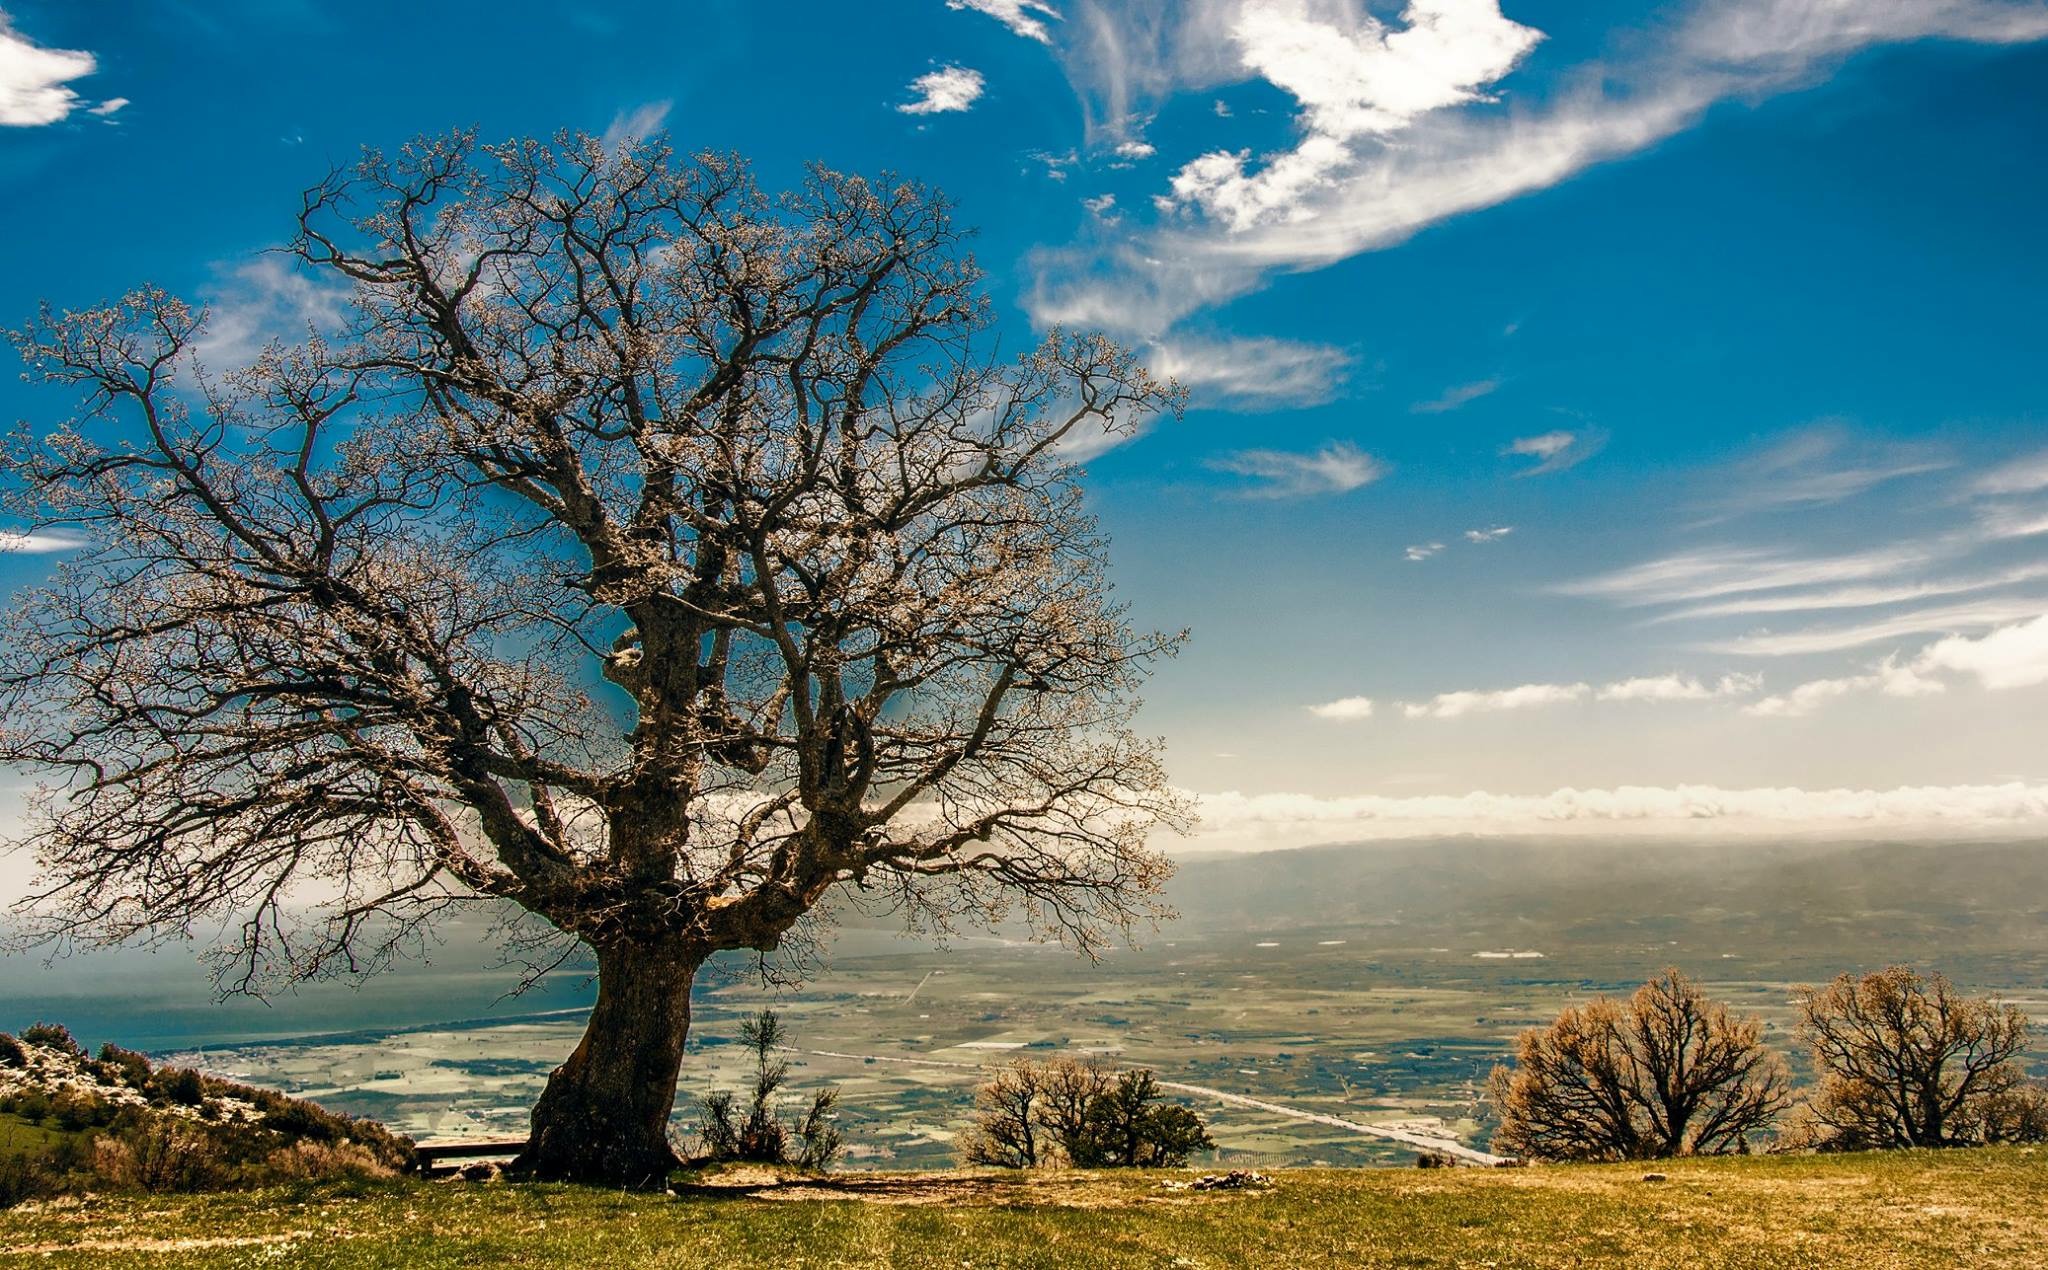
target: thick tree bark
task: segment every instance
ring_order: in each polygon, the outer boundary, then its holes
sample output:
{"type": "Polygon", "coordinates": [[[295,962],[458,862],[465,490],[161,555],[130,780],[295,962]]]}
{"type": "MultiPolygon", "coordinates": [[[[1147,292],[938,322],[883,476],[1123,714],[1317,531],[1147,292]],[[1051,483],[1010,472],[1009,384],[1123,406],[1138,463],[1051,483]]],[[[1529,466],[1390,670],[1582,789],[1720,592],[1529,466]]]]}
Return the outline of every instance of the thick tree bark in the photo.
{"type": "Polygon", "coordinates": [[[678,1161],[667,1135],[689,1023],[690,989],[706,953],[690,946],[627,944],[598,949],[598,995],[582,1040],[566,1062],[554,1071],[532,1112],[530,1140],[511,1170],[523,1176],[638,1188],[661,1188],[678,1161]]]}

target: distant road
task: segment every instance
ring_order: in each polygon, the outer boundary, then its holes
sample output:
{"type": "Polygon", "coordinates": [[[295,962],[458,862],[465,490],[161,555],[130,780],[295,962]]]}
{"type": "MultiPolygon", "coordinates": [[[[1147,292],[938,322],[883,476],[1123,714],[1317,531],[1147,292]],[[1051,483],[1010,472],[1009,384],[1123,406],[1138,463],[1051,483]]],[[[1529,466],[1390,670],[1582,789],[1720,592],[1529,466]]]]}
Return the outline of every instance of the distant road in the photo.
{"type": "MultiPolygon", "coordinates": [[[[1232,1105],[1247,1107],[1301,1121],[1395,1141],[1425,1150],[1438,1151],[1475,1166],[1495,1167],[1507,1158],[1470,1148],[1454,1140],[1390,1126],[1375,1125],[1309,1111],[1212,1088],[1159,1079],[1160,1088],[1210,1098],[1232,1105]]],[[[866,1062],[876,1062],[970,1071],[986,1070],[990,1064],[812,1050],[800,1051],[815,1056],[866,1062]]]]}

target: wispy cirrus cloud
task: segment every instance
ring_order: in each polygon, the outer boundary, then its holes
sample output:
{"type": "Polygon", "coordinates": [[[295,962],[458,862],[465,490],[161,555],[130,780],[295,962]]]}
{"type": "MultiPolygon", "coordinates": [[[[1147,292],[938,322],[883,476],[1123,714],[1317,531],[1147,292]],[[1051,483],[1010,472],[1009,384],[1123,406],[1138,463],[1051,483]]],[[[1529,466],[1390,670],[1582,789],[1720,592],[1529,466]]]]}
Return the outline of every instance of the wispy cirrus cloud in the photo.
{"type": "Polygon", "coordinates": [[[1466,530],[1462,536],[1468,543],[1479,545],[1496,542],[1509,536],[1515,531],[1513,526],[1498,525],[1485,528],[1475,528],[1466,530]]]}
{"type": "Polygon", "coordinates": [[[1491,378],[1450,387],[1436,398],[1410,405],[1410,413],[1431,414],[1448,413],[1496,392],[1502,384],[1500,380],[1491,378]]]}
{"type": "Polygon", "coordinates": [[[901,113],[912,115],[926,115],[968,111],[984,93],[986,84],[981,72],[956,65],[947,65],[914,79],[908,88],[916,95],[912,100],[900,104],[895,108],[901,113]]]}
{"type": "Polygon", "coordinates": [[[88,544],[87,540],[74,534],[58,531],[22,531],[0,530],[0,554],[52,554],[76,550],[88,544]]]}
{"type": "Polygon", "coordinates": [[[1354,364],[1352,353],[1334,346],[1263,337],[1233,337],[1178,335],[1151,343],[1147,358],[1148,368],[1156,375],[1173,378],[1189,390],[1196,404],[1242,411],[1257,411],[1322,404],[1341,395],[1354,364]]]}
{"type": "Polygon", "coordinates": [[[1388,471],[1384,463],[1347,442],[1332,442],[1308,453],[1259,449],[1242,451],[1212,459],[1209,464],[1213,469],[1250,479],[1254,483],[1246,492],[1252,496],[1268,498],[1298,498],[1347,493],[1380,479],[1388,471]]]}
{"type": "Polygon", "coordinates": [[[1842,501],[1903,478],[1946,470],[1954,466],[1954,460],[1928,446],[1857,437],[1841,424],[1827,423],[1801,429],[1736,467],[1728,493],[1721,502],[1724,509],[1743,511],[1827,504],[1842,501]]]}
{"type": "Polygon", "coordinates": [[[1617,570],[1561,584],[1555,589],[1564,594],[1604,598],[1624,606],[1646,606],[1699,601],[1715,597],[1866,580],[1893,575],[1901,570],[1923,566],[1940,554],[1927,545],[1907,543],[1830,556],[1792,555],[1773,548],[1733,544],[1710,546],[1658,557],[1617,570]]]}
{"type": "Polygon", "coordinates": [[[947,0],[947,9],[977,12],[995,19],[1016,35],[1050,45],[1052,37],[1044,19],[1060,20],[1062,15],[1050,5],[1039,0],[947,0]]]}
{"type": "Polygon", "coordinates": [[[1442,542],[1430,542],[1426,543],[1410,545],[1404,548],[1404,558],[1411,562],[1421,562],[1429,559],[1444,550],[1446,544],[1442,542]]]}
{"type": "Polygon", "coordinates": [[[1913,581],[1741,595],[1737,598],[1690,605],[1651,617],[1652,624],[1717,618],[1884,607],[2002,588],[2048,579],[2048,562],[2036,562],[1990,572],[1958,575],[1935,581],[1913,581]]]}
{"type": "Polygon", "coordinates": [[[1538,461],[1517,474],[1526,477],[1546,475],[1574,467],[1597,454],[1605,445],[1608,436],[1604,431],[1591,429],[1577,431],[1557,430],[1515,439],[1501,450],[1503,457],[1532,458],[1538,461]]]}
{"type": "Polygon", "coordinates": [[[644,103],[630,109],[617,112],[602,135],[602,141],[607,150],[616,150],[626,145],[637,143],[663,130],[673,105],[672,101],[664,99],[644,103]]]}
{"type": "Polygon", "coordinates": [[[1782,632],[1762,632],[1697,643],[1699,650],[1729,655],[1770,658],[1847,651],[1917,635],[1949,634],[1983,629],[2048,612],[2048,596],[1991,598],[1959,604],[1908,610],[1853,624],[1812,627],[1782,632]]]}
{"type": "Polygon", "coordinates": [[[2030,493],[2048,489],[2048,449],[2018,458],[1994,468],[1983,474],[1972,483],[1972,490],[1979,495],[1999,496],[2030,493]]]}
{"type": "Polygon", "coordinates": [[[192,350],[207,368],[220,371],[249,365],[273,341],[295,342],[316,333],[330,336],[344,325],[350,301],[348,292],[291,267],[282,256],[266,253],[229,270],[208,290],[206,323],[192,350]]]}

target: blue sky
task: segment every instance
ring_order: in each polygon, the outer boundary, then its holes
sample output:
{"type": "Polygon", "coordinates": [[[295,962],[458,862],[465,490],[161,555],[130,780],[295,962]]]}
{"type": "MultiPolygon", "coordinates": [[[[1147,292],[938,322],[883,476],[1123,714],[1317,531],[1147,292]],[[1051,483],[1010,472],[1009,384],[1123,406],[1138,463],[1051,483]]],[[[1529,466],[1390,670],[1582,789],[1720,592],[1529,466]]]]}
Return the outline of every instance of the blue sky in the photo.
{"type": "MultiPolygon", "coordinates": [[[[213,304],[221,360],[319,317],[321,297],[260,251],[286,237],[299,190],[369,146],[468,125],[485,135],[666,129],[680,147],[740,150],[777,186],[811,162],[925,178],[957,198],[1013,346],[1055,321],[1105,327],[1191,388],[1188,417],[1093,456],[1091,486],[1137,616],[1193,638],[1154,682],[1144,723],[1169,739],[1175,780],[1205,797],[1204,845],[1245,846],[1443,831],[2039,833],[2048,817],[2048,255],[2048,6],[2023,0],[1701,0],[1660,6],[1584,0],[882,0],[876,3],[439,4],[0,0],[0,319],[20,320],[41,299],[81,307],[147,279],[213,304]]],[[[0,538],[0,584],[21,585],[62,557],[61,540],[0,538]]],[[[47,426],[64,405],[6,378],[0,415],[47,426]]]]}

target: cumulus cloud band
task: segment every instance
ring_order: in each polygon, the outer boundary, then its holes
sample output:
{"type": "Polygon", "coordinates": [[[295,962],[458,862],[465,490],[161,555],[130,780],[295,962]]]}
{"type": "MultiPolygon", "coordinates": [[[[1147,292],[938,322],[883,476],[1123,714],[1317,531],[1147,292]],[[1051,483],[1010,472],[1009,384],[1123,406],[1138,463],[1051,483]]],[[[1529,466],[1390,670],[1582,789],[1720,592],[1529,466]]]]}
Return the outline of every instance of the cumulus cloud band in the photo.
{"type": "Polygon", "coordinates": [[[1322,797],[1288,793],[1248,794],[1233,791],[1194,795],[1202,821],[1188,847],[1201,850],[1252,850],[1455,834],[1510,836],[1580,836],[1785,835],[1939,838],[2030,835],[2048,832],[2048,785],[2016,782],[2002,784],[1900,787],[1888,789],[1721,788],[1713,785],[1621,786],[1604,789],[1565,788],[1537,796],[1478,792],[1456,795],[1322,797]]]}

